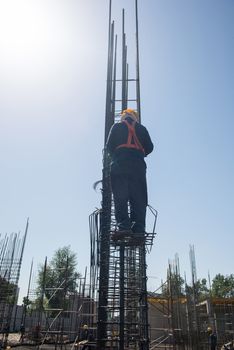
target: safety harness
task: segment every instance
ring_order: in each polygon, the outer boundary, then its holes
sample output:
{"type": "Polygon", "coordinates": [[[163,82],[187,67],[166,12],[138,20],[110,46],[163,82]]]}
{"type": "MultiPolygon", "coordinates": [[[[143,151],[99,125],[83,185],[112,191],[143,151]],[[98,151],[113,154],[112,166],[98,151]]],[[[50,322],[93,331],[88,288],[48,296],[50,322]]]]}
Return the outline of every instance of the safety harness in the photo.
{"type": "Polygon", "coordinates": [[[123,120],[123,124],[124,122],[127,126],[128,130],[128,136],[127,143],[123,144],[120,145],[116,147],[116,149],[125,147],[126,148],[136,149],[142,151],[145,155],[145,151],[138,138],[135,131],[135,126],[136,122],[134,120],[132,124],[128,123],[126,120],[123,120]]]}

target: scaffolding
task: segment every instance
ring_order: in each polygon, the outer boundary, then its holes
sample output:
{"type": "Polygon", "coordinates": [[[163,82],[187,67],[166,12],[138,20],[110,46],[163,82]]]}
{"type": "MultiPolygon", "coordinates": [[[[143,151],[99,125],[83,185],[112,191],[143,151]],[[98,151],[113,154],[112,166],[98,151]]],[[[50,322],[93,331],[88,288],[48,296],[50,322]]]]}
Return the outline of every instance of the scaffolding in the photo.
{"type": "MultiPolygon", "coordinates": [[[[145,294],[146,288],[146,273],[145,252],[150,251],[152,244],[152,234],[147,234],[144,241],[141,236],[133,241],[130,236],[116,238],[111,232],[110,243],[109,278],[108,298],[106,309],[107,315],[105,349],[119,349],[123,341],[125,349],[139,349],[148,346],[150,350],[156,349],[187,350],[208,349],[208,338],[207,327],[212,326],[216,331],[219,345],[232,341],[234,334],[234,298],[212,298],[211,295],[195,304],[196,318],[194,318],[194,301],[189,295],[193,296],[196,291],[195,286],[191,286],[190,293],[186,292],[186,282],[181,278],[179,268],[179,259],[169,263],[166,280],[157,291],[145,294]],[[196,319],[198,320],[200,332],[198,339],[196,331],[197,326],[196,319]]],[[[96,210],[90,217],[91,246],[90,285],[87,268],[83,276],[77,280],[77,289],[71,293],[67,293],[66,278],[52,288],[46,283],[43,286],[40,294],[31,288],[31,268],[27,298],[32,301],[37,299],[36,307],[30,307],[24,315],[18,313],[25,326],[25,332],[23,344],[34,346],[38,349],[56,348],[73,349],[78,348],[82,328],[85,323],[93,336],[93,340],[88,342],[88,346],[92,349],[96,348],[97,313],[99,264],[100,256],[100,242],[98,238],[100,234],[100,210],[96,210]],[[46,292],[51,292],[51,298],[60,292],[64,297],[58,308],[48,307],[48,298],[44,297],[46,292]]],[[[45,278],[48,271],[48,266],[45,259],[43,274],[45,278]]],[[[63,268],[66,277],[66,263],[63,268]]],[[[16,320],[18,325],[20,324],[20,320],[16,320]]]]}
{"type": "Polygon", "coordinates": [[[177,256],[174,261],[169,263],[166,280],[156,291],[149,293],[148,297],[149,311],[150,337],[150,349],[161,349],[186,350],[209,349],[209,334],[207,331],[210,326],[217,333],[218,346],[234,340],[234,298],[214,298],[209,290],[202,297],[198,295],[198,291],[195,281],[197,282],[195,256],[194,247],[190,247],[189,257],[191,262],[192,280],[191,286],[181,277],[179,267],[179,259],[177,256]]]}
{"type": "MultiPolygon", "coordinates": [[[[23,345],[30,346],[34,346],[38,349],[48,349],[66,348],[71,345],[74,348],[79,339],[81,329],[84,324],[92,325],[95,321],[96,309],[96,303],[91,297],[90,285],[87,282],[87,267],[83,277],[75,273],[72,280],[73,285],[77,287],[72,290],[68,288],[72,286],[68,276],[70,271],[69,258],[68,254],[64,258],[60,266],[53,267],[47,263],[47,257],[45,258],[44,265],[41,267],[39,275],[35,276],[33,269],[33,260],[31,264],[30,273],[28,284],[27,294],[23,299],[23,305],[16,305],[16,297],[13,295],[15,303],[10,304],[7,302],[1,304],[1,311],[3,316],[0,320],[2,325],[1,331],[3,335],[0,341],[0,348],[3,343],[5,349],[7,345],[14,346],[23,345]],[[20,332],[23,328],[23,333],[20,338],[16,336],[11,337],[10,332],[20,332]],[[38,278],[41,273],[41,283],[38,285],[38,278]],[[51,277],[55,276],[53,280],[53,286],[51,283],[51,277]],[[59,270],[59,278],[56,278],[56,274],[59,270]]],[[[9,300],[12,296],[9,288],[2,293],[3,289],[1,283],[0,288],[1,302],[3,295],[9,300]]],[[[15,240],[17,247],[16,251],[21,252],[24,245],[27,231],[28,223],[26,229],[23,243],[19,241],[15,240]]],[[[1,242],[1,252],[6,251],[7,243],[7,239],[1,242]]],[[[13,251],[11,248],[11,255],[14,256],[13,251]]]]}
{"type": "Polygon", "coordinates": [[[27,298],[32,307],[25,309],[22,318],[26,331],[24,339],[24,344],[37,346],[38,349],[44,349],[49,343],[50,349],[60,347],[60,349],[65,348],[70,344],[74,347],[79,340],[82,327],[85,323],[91,327],[95,321],[96,309],[96,304],[90,295],[90,286],[87,282],[87,267],[83,277],[77,276],[77,279],[72,281],[77,287],[73,292],[69,291],[68,284],[69,286],[68,275],[69,265],[67,256],[67,262],[61,266],[60,272],[63,277],[52,286],[48,277],[54,274],[45,257],[44,265],[42,271],[42,284],[40,289],[31,286],[32,265],[31,268],[27,298]]]}

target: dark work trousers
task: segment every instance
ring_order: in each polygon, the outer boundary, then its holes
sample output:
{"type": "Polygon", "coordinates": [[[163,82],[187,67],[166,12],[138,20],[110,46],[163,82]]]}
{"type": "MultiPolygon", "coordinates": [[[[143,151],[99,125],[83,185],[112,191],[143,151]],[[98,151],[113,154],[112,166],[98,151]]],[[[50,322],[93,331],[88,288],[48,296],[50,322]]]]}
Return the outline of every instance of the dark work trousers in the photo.
{"type": "Polygon", "coordinates": [[[115,207],[115,216],[117,224],[119,230],[128,230],[132,229],[133,232],[138,233],[145,232],[145,221],[147,202],[146,168],[145,164],[140,160],[135,160],[128,162],[116,162],[111,165],[111,183],[115,207]],[[130,214],[129,216],[128,203],[130,208],[130,214]]]}
{"type": "Polygon", "coordinates": [[[210,336],[210,349],[212,350],[216,350],[217,344],[217,337],[215,333],[212,333],[210,336]]]}

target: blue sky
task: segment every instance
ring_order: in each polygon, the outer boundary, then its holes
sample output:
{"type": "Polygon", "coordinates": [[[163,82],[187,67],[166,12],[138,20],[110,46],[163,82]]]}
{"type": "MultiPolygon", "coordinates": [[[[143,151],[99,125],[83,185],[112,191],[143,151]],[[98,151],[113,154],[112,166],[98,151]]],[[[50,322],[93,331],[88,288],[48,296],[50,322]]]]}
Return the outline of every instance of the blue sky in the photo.
{"type": "MultiPolygon", "coordinates": [[[[26,244],[20,280],[21,294],[26,294],[31,260],[34,259],[34,270],[46,255],[50,259],[57,248],[68,245],[77,253],[79,264],[78,269],[81,273],[89,263],[89,236],[88,217],[100,204],[101,196],[92,189],[92,183],[101,178],[104,126],[107,51],[108,1],[80,0],[11,0],[0,2],[0,158],[1,170],[0,233],[23,232],[29,216],[29,234],[26,244]]],[[[198,277],[206,277],[209,269],[212,278],[216,273],[233,274],[233,253],[234,143],[233,139],[234,93],[234,2],[230,0],[139,0],[140,73],[141,83],[142,123],[149,129],[156,150],[147,158],[149,203],[159,211],[157,230],[158,234],[148,260],[149,288],[156,289],[165,277],[168,261],[179,253],[181,274],[186,272],[190,281],[189,245],[194,243],[198,277]]],[[[126,8],[128,44],[131,52],[134,35],[134,1],[117,1],[113,0],[113,15],[118,30],[122,7],[126,8]]]]}

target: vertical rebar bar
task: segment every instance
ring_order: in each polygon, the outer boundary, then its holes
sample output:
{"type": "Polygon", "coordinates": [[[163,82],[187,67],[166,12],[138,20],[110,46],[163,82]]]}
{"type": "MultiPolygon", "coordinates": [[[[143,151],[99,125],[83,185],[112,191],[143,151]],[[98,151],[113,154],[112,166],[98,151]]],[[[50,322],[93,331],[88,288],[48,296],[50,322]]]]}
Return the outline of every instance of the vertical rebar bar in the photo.
{"type": "Polygon", "coordinates": [[[26,299],[26,304],[24,304],[24,309],[23,311],[21,323],[25,326],[25,322],[27,313],[27,309],[28,305],[27,305],[29,301],[29,295],[31,284],[32,275],[33,265],[33,261],[32,259],[30,270],[29,279],[27,292],[26,299]]]}
{"type": "Polygon", "coordinates": [[[135,9],[136,27],[136,87],[137,105],[137,109],[139,117],[139,122],[141,122],[141,109],[140,90],[140,81],[139,62],[139,38],[138,19],[138,2],[139,1],[135,0],[135,9]]]}
{"type": "MultiPolygon", "coordinates": [[[[104,156],[102,182],[103,186],[102,199],[101,226],[100,231],[100,263],[99,286],[98,320],[97,331],[97,346],[100,350],[105,346],[106,331],[107,311],[106,309],[108,297],[108,286],[109,264],[109,237],[111,214],[111,203],[110,172],[110,161],[106,151],[104,148],[104,156]]],[[[112,107],[112,85],[113,63],[114,33],[114,23],[111,24],[111,0],[109,1],[109,22],[108,45],[107,81],[106,94],[106,104],[105,127],[105,134],[104,145],[106,144],[107,138],[111,127],[113,123],[111,111],[112,107]]]]}
{"type": "Polygon", "coordinates": [[[125,261],[124,257],[125,251],[124,243],[123,241],[120,245],[120,272],[119,276],[120,292],[120,299],[119,303],[120,307],[119,324],[119,338],[120,336],[119,348],[120,350],[124,350],[124,324],[125,326],[124,317],[125,311],[124,307],[125,287],[124,279],[125,271],[125,261]]]}
{"type": "Polygon", "coordinates": [[[122,13],[122,111],[126,109],[128,106],[127,107],[127,102],[126,95],[127,97],[126,82],[126,76],[127,58],[127,50],[126,43],[125,24],[125,12],[123,8],[122,13]]]}

